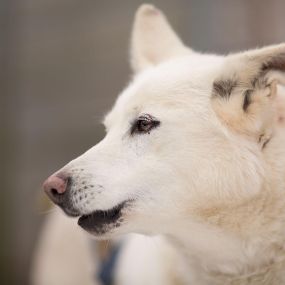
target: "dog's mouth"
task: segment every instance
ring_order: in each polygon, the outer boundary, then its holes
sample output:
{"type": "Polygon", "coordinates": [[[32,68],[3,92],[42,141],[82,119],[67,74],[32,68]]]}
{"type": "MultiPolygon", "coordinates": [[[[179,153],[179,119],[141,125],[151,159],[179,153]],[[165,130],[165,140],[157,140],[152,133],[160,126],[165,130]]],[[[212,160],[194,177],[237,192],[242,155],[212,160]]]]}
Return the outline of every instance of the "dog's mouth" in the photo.
{"type": "Polygon", "coordinates": [[[123,221],[122,214],[123,208],[124,210],[127,206],[129,201],[125,201],[108,210],[98,210],[91,213],[87,215],[82,215],[78,220],[78,225],[84,229],[85,230],[91,233],[96,235],[100,234],[100,235],[105,233],[112,229],[113,228],[119,227],[123,221]]]}

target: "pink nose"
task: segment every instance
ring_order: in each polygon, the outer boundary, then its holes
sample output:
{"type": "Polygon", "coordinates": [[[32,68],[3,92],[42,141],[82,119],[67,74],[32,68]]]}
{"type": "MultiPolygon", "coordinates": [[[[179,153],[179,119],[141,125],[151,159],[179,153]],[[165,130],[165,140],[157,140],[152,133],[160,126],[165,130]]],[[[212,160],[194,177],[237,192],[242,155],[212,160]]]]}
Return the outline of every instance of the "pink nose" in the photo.
{"type": "Polygon", "coordinates": [[[44,190],[49,197],[54,203],[58,204],[62,200],[63,196],[67,189],[67,178],[64,177],[60,177],[56,175],[52,175],[44,182],[43,186],[44,190]]]}

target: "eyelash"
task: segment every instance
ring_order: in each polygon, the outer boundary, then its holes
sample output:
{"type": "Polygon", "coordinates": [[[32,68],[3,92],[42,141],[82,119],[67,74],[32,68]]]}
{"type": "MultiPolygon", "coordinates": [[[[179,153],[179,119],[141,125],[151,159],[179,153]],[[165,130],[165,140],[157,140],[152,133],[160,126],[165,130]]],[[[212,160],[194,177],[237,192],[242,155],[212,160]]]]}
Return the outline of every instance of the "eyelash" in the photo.
{"type": "Polygon", "coordinates": [[[150,133],[151,130],[159,126],[160,124],[160,122],[149,114],[147,114],[140,116],[133,124],[131,130],[131,134],[141,134],[150,133]]]}

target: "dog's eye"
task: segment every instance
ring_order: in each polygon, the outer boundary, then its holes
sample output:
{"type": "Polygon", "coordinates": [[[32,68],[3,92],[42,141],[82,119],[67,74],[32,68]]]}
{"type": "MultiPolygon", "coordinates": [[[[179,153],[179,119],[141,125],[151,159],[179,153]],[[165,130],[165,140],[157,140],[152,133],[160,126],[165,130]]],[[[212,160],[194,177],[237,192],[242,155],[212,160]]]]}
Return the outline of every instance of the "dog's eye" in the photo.
{"type": "Polygon", "coordinates": [[[149,114],[145,114],[145,115],[140,116],[134,123],[131,130],[131,134],[138,133],[142,134],[143,133],[149,133],[153,128],[157,127],[160,123],[159,121],[150,115],[149,114]]]}

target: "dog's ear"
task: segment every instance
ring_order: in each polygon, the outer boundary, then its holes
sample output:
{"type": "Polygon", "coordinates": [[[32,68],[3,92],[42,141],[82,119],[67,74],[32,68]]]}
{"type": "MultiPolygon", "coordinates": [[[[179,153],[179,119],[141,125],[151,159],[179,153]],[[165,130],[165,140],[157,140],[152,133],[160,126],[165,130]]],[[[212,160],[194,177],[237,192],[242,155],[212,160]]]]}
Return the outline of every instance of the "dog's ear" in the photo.
{"type": "Polygon", "coordinates": [[[173,30],[163,13],[152,5],[144,4],[138,8],[136,13],[131,40],[131,65],[134,72],[137,73],[148,67],[158,64],[170,58],[191,53],[191,50],[185,46],[173,30]]]}
{"type": "Polygon", "coordinates": [[[255,138],[263,145],[267,142],[272,133],[276,107],[277,84],[285,84],[285,44],[281,44],[238,54],[230,55],[225,58],[225,62],[221,68],[220,75],[213,83],[212,98],[212,105],[219,118],[231,128],[239,132],[255,138]]]}

